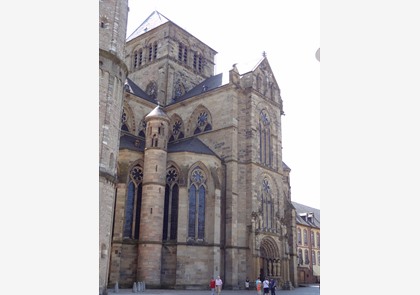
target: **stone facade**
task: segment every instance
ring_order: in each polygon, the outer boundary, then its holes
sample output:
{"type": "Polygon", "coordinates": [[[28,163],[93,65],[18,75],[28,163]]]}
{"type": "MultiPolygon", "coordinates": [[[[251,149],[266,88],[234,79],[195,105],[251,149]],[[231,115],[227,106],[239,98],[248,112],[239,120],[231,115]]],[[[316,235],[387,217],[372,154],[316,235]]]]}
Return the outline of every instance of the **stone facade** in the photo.
{"type": "MultiPolygon", "coordinates": [[[[117,163],[119,148],[119,140],[123,95],[123,87],[128,71],[124,61],[124,53],[128,11],[128,0],[108,0],[106,1],[99,1],[99,294],[106,293],[110,256],[111,242],[117,174],[117,163]]],[[[93,198],[97,198],[97,196],[87,196],[93,198]]]]}
{"type": "Polygon", "coordinates": [[[147,288],[206,289],[210,278],[221,275],[226,289],[242,289],[247,276],[252,282],[258,275],[277,279],[279,284],[289,282],[296,285],[296,238],[293,233],[296,224],[290,191],[289,171],[282,158],[281,117],[283,113],[283,104],[279,87],[265,55],[249,69],[242,72],[240,65],[234,65],[228,73],[214,74],[214,61],[215,51],[156,11],[127,39],[125,61],[129,71],[122,108],[120,146],[116,157],[117,169],[115,215],[113,227],[110,269],[108,285],[130,288],[134,282],[145,281],[147,288]]]}

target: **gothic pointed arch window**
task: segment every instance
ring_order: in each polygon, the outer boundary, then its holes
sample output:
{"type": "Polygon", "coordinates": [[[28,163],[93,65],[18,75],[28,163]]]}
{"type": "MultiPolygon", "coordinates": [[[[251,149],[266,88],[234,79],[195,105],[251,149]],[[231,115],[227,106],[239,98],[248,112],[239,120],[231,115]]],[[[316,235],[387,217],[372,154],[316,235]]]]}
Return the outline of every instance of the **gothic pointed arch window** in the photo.
{"type": "Polygon", "coordinates": [[[175,85],[174,96],[174,100],[175,100],[180,97],[185,93],[185,88],[184,84],[180,81],[178,80],[175,85]]]}
{"type": "Polygon", "coordinates": [[[266,111],[262,110],[260,113],[259,126],[259,140],[260,160],[261,164],[265,165],[266,166],[272,167],[273,160],[271,136],[271,126],[270,119],[266,111]]]}
{"type": "Polygon", "coordinates": [[[125,209],[125,215],[123,231],[123,238],[132,238],[137,239],[139,238],[140,222],[140,218],[142,198],[142,190],[143,170],[140,165],[135,165],[131,170],[129,175],[129,179],[127,187],[127,191],[125,209]]]}
{"type": "Polygon", "coordinates": [[[196,126],[194,130],[194,134],[198,134],[203,132],[212,130],[211,120],[208,111],[204,110],[203,110],[199,112],[196,121],[196,126]]]}
{"type": "Polygon", "coordinates": [[[188,240],[194,240],[203,241],[205,232],[205,216],[206,186],[206,176],[204,172],[201,168],[197,167],[192,171],[190,178],[189,195],[188,222],[188,240]]]}
{"type": "Polygon", "coordinates": [[[127,117],[128,117],[126,112],[125,109],[123,109],[121,119],[121,130],[128,132],[129,132],[129,128],[127,124],[127,117]]]}
{"type": "Polygon", "coordinates": [[[144,138],[145,138],[145,134],[147,125],[145,119],[142,119],[139,125],[139,129],[138,136],[144,138]]]}
{"type": "Polygon", "coordinates": [[[274,206],[272,194],[271,185],[269,179],[265,177],[262,182],[261,187],[261,201],[263,220],[263,228],[266,229],[270,229],[274,227],[274,206]]]}
{"type": "Polygon", "coordinates": [[[157,86],[156,82],[152,81],[151,83],[150,81],[146,88],[146,92],[151,98],[156,99],[157,95],[157,86]]]}
{"type": "Polygon", "coordinates": [[[177,240],[178,216],[179,192],[178,176],[179,174],[177,169],[172,165],[167,169],[166,178],[164,206],[163,234],[162,239],[165,240],[177,240]]]}
{"type": "Polygon", "coordinates": [[[181,118],[178,117],[177,116],[171,125],[171,135],[169,139],[169,142],[184,138],[184,125],[181,118]]]}
{"type": "Polygon", "coordinates": [[[306,229],[303,230],[303,235],[304,245],[307,246],[308,244],[308,234],[306,229]]]}

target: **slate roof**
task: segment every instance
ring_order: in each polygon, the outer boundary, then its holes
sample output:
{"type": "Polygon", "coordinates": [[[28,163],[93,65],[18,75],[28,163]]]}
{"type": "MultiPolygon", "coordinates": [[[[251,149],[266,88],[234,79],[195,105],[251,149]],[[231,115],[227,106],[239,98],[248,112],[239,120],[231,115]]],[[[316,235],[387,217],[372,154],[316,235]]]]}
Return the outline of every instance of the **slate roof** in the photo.
{"type": "Polygon", "coordinates": [[[283,162],[282,161],[282,166],[284,170],[292,171],[291,170],[284,162],[283,162]]]}
{"type": "Polygon", "coordinates": [[[207,92],[227,84],[229,83],[229,73],[221,73],[214,76],[212,76],[208,78],[178,98],[174,98],[172,104],[175,103],[182,101],[200,94],[204,92],[207,92]]]}
{"type": "Polygon", "coordinates": [[[172,142],[168,144],[168,152],[190,152],[202,154],[206,154],[216,156],[218,156],[199,139],[195,137],[193,137],[174,142],[172,142]]]}
{"type": "Polygon", "coordinates": [[[145,141],[143,138],[130,134],[129,132],[121,131],[120,140],[120,149],[127,149],[136,151],[143,152],[145,147],[145,141]]]}
{"type": "Polygon", "coordinates": [[[125,86],[125,90],[137,96],[153,103],[157,104],[157,100],[150,96],[132,81],[131,79],[127,78],[126,79],[125,86]]]}
{"type": "Polygon", "coordinates": [[[295,202],[291,201],[296,210],[296,219],[297,223],[303,225],[307,226],[320,228],[320,210],[315,208],[311,207],[295,202]],[[301,218],[300,214],[305,214],[307,213],[312,213],[314,214],[313,221],[312,223],[306,220],[302,217],[301,218]]]}
{"type": "Polygon", "coordinates": [[[126,43],[127,42],[141,35],[142,34],[147,32],[169,21],[171,21],[156,10],[155,11],[151,13],[147,19],[126,39],[126,43]]]}
{"type": "MultiPolygon", "coordinates": [[[[187,138],[179,141],[173,142],[168,143],[168,153],[175,152],[190,152],[200,154],[205,154],[212,155],[217,157],[218,156],[199,139],[194,137],[192,138],[187,138]]],[[[131,134],[125,131],[121,131],[120,142],[120,149],[127,149],[139,152],[144,152],[145,146],[145,139],[131,134]]]]}
{"type": "Polygon", "coordinates": [[[161,107],[159,103],[145,118],[156,117],[158,117],[166,119],[169,121],[170,119],[163,109],[162,106],[161,107]]]}

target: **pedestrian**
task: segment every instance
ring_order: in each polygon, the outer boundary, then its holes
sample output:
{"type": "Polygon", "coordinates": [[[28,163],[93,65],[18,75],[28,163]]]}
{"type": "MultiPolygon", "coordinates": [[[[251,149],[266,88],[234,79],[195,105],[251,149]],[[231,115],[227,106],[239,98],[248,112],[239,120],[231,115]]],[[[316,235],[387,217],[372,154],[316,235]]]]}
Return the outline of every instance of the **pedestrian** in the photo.
{"type": "Polygon", "coordinates": [[[223,283],[223,282],[220,277],[221,276],[218,276],[215,282],[217,293],[217,295],[220,295],[223,283]]]}
{"type": "Polygon", "coordinates": [[[271,279],[270,282],[270,287],[271,295],[277,295],[275,294],[276,286],[276,281],[273,279],[271,279]]]}
{"type": "Polygon", "coordinates": [[[249,283],[250,283],[248,278],[247,276],[245,283],[245,289],[248,290],[249,290],[249,283]]]}
{"type": "Polygon", "coordinates": [[[215,282],[214,277],[211,277],[210,283],[209,284],[211,291],[211,295],[215,295],[215,291],[216,281],[215,282]]]}
{"type": "Polygon", "coordinates": [[[268,295],[269,293],[269,282],[267,278],[265,278],[263,282],[264,295],[268,295]]]}
{"type": "Polygon", "coordinates": [[[262,293],[262,283],[259,277],[257,277],[256,281],[256,285],[257,295],[261,295],[262,293]]]}

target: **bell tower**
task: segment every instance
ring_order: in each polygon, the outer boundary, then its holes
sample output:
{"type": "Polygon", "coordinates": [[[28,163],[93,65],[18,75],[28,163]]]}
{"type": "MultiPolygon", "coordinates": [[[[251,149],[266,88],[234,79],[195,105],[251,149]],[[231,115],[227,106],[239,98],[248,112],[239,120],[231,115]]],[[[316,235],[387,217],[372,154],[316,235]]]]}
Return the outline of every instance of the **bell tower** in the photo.
{"type": "Polygon", "coordinates": [[[153,288],[159,288],[161,284],[160,276],[161,270],[161,257],[162,239],[163,217],[166,177],[167,147],[168,142],[169,126],[170,119],[159,104],[155,109],[150,112],[145,118],[146,124],[146,139],[144,157],[144,166],[143,189],[139,240],[138,255],[139,260],[137,273],[139,281],[145,281],[147,285],[153,288]]]}

